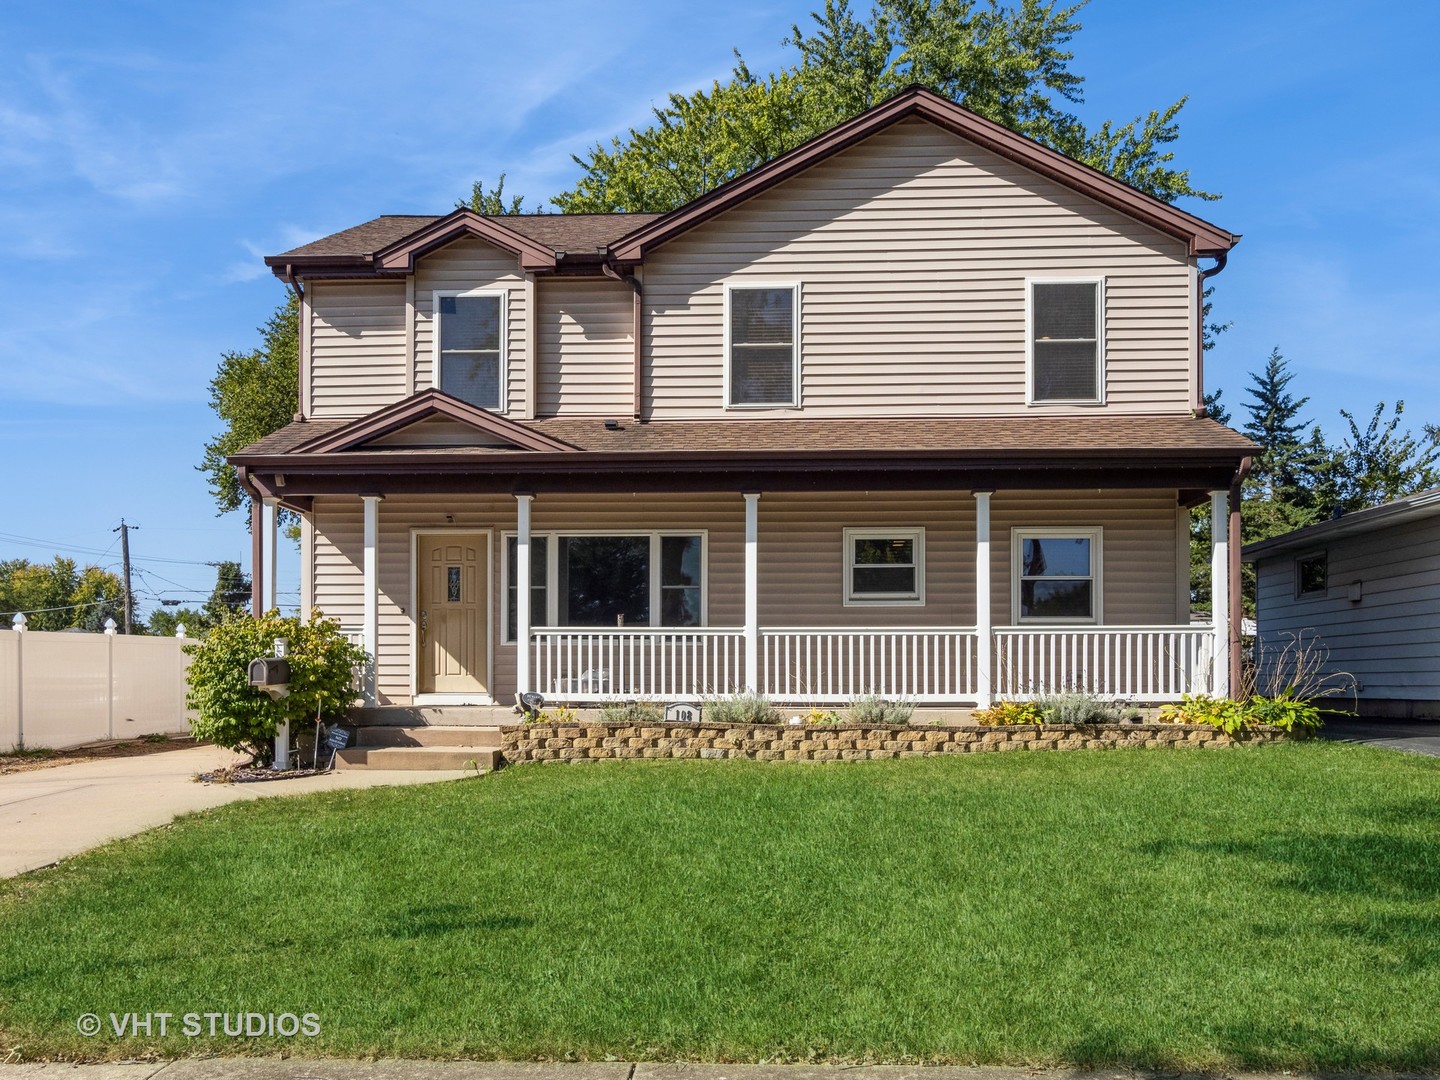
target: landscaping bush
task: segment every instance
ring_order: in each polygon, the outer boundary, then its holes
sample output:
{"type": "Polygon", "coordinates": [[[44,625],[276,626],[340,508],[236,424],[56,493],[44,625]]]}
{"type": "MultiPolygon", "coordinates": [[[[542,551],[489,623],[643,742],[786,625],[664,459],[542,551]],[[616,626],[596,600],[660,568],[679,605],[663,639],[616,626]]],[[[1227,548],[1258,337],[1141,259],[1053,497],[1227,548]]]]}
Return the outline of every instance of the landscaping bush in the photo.
{"type": "Polygon", "coordinates": [[[983,726],[1041,725],[1045,719],[1034,702],[998,701],[988,709],[975,712],[974,719],[983,726]]]}
{"type": "Polygon", "coordinates": [[[1301,700],[1289,689],[1271,697],[1255,696],[1245,701],[1201,695],[1185,695],[1181,703],[1164,705],[1160,708],[1158,718],[1161,722],[1210,725],[1233,735],[1242,733],[1258,726],[1271,726],[1290,733],[1316,731],[1323,723],[1319,708],[1310,702],[1301,700]]]}
{"type": "Polygon", "coordinates": [[[780,718],[766,697],[757,693],[746,692],[739,694],[708,699],[703,703],[703,715],[706,721],[717,724],[770,724],[779,722],[780,718]]]}
{"type": "Polygon", "coordinates": [[[1122,707],[1113,702],[1105,701],[1083,692],[1070,691],[1053,695],[1043,695],[1036,700],[1035,704],[1045,723],[1060,725],[1083,726],[1119,723],[1122,717],[1122,707]]]}
{"type": "Polygon", "coordinates": [[[630,724],[656,724],[663,723],[665,718],[664,706],[658,702],[636,701],[622,704],[608,705],[601,710],[599,718],[602,722],[630,724]]]}
{"type": "Polygon", "coordinates": [[[854,698],[847,707],[849,722],[861,725],[907,725],[914,711],[913,703],[903,700],[889,699],[873,694],[854,698]]]}
{"type": "Polygon", "coordinates": [[[236,615],[215,625],[204,640],[183,647],[190,660],[186,705],[197,714],[190,724],[194,736],[228,749],[250,753],[263,766],[273,761],[273,740],[281,723],[313,723],[317,716],[328,722],[341,718],[358,697],[354,685],[354,670],[368,661],[364,650],[346,640],[336,623],[317,612],[307,626],[297,617],[282,617],[274,610],[259,619],[236,615]],[[248,684],[248,665],[255,658],[272,656],[275,638],[287,639],[290,679],[288,696],[275,700],[248,684]]]}

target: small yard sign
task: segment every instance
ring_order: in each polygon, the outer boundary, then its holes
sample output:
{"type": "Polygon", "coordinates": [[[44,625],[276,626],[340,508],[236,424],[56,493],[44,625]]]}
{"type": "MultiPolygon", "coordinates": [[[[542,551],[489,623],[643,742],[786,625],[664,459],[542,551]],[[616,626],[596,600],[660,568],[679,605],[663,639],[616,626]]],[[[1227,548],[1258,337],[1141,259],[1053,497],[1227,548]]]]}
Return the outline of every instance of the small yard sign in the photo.
{"type": "Polygon", "coordinates": [[[670,723],[699,723],[701,719],[701,707],[697,704],[685,702],[675,702],[667,705],[665,709],[665,722],[670,723]]]}
{"type": "Polygon", "coordinates": [[[348,748],[352,734],[348,729],[341,727],[331,727],[328,732],[325,742],[326,747],[337,751],[348,748]]]}

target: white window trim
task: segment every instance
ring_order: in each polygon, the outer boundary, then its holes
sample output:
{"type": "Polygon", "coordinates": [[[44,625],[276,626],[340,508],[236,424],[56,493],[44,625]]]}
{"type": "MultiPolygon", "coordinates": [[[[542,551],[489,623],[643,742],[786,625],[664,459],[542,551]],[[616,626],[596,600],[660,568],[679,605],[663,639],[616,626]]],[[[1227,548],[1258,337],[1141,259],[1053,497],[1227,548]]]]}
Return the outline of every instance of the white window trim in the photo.
{"type": "Polygon", "coordinates": [[[1294,596],[1297,601],[1308,601],[1327,598],[1329,593],[1328,556],[1328,550],[1307,552],[1294,558],[1294,596]],[[1301,563],[1318,558],[1325,559],[1326,581],[1324,588],[1310,591],[1302,591],[1301,563]]]}
{"type": "Polygon", "coordinates": [[[440,300],[444,298],[461,297],[496,297],[499,301],[499,348],[498,365],[499,369],[498,408],[486,410],[502,414],[508,413],[508,321],[509,291],[504,289],[482,288],[465,290],[434,290],[432,298],[432,384],[435,389],[443,389],[440,300]]]}
{"type": "Polygon", "coordinates": [[[1089,406],[1103,406],[1106,401],[1106,277],[1100,276],[1046,277],[1026,277],[1025,321],[1026,404],[1035,407],[1084,405],[1089,406]],[[1096,398],[1036,400],[1034,372],[1034,286],[1045,284],[1093,284],[1096,288],[1096,398]]]}
{"type": "Polygon", "coordinates": [[[843,529],[844,558],[843,607],[925,607],[925,529],[921,527],[897,528],[856,528],[843,529]],[[914,566],[916,578],[916,592],[912,594],[855,594],[853,586],[854,556],[854,542],[858,539],[911,539],[914,543],[914,566]]]}
{"type": "MultiPolygon", "coordinates": [[[[566,629],[589,630],[606,629],[593,627],[575,628],[557,626],[559,603],[558,593],[552,584],[558,580],[559,537],[648,537],[650,542],[650,603],[652,614],[658,617],[661,599],[661,539],[668,536],[699,536],[701,540],[701,619],[699,627],[664,626],[653,622],[651,626],[635,628],[677,632],[708,627],[708,529],[621,530],[573,530],[531,531],[531,540],[541,537],[547,538],[546,567],[546,620],[543,627],[532,625],[531,629],[566,629]]],[[[500,533],[500,637],[502,645],[513,646],[517,642],[508,636],[509,620],[509,540],[519,535],[512,530],[500,533]]]]}
{"type": "MultiPolygon", "coordinates": [[[[1012,529],[1011,569],[1012,587],[1012,623],[1018,625],[1103,625],[1103,528],[1099,526],[1088,527],[1016,527],[1012,529]],[[1022,616],[1021,598],[1023,575],[1023,544],[1026,539],[1055,539],[1088,537],[1091,542],[1091,572],[1093,604],[1093,617],[1048,617],[1022,616]]],[[[1080,580],[1072,577],[1057,580],[1080,580]]]]}
{"type": "Polygon", "coordinates": [[[801,319],[802,287],[799,281],[745,281],[726,282],[724,286],[723,343],[723,407],[727,410],[760,410],[801,407],[802,398],[801,385],[801,319]],[[792,401],[780,403],[736,403],[732,402],[731,379],[732,357],[731,292],[758,289],[788,289],[793,293],[792,312],[792,401]]]}

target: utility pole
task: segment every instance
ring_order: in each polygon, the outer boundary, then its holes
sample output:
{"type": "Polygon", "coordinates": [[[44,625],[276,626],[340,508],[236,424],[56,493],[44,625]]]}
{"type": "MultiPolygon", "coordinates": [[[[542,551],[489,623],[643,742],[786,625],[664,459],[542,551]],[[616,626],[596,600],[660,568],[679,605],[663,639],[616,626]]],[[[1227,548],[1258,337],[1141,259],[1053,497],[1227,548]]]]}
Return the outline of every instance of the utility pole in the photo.
{"type": "Polygon", "coordinates": [[[127,635],[131,634],[131,628],[133,616],[133,595],[131,585],[131,567],[128,542],[128,530],[139,526],[128,526],[122,517],[121,524],[111,532],[119,532],[121,536],[121,549],[123,573],[124,601],[123,633],[127,635]]]}

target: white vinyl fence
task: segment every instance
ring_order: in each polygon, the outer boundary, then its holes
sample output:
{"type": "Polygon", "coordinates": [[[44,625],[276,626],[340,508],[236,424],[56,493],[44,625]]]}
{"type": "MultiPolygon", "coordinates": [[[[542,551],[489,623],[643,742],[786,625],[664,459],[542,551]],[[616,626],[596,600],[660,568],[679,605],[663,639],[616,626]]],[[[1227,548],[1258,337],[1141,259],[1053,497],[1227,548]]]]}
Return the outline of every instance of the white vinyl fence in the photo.
{"type": "Polygon", "coordinates": [[[156,733],[181,733],[188,730],[188,715],[184,706],[188,658],[181,650],[188,639],[72,633],[0,630],[0,751],[19,746],[62,748],[111,739],[129,739],[156,733]]]}

